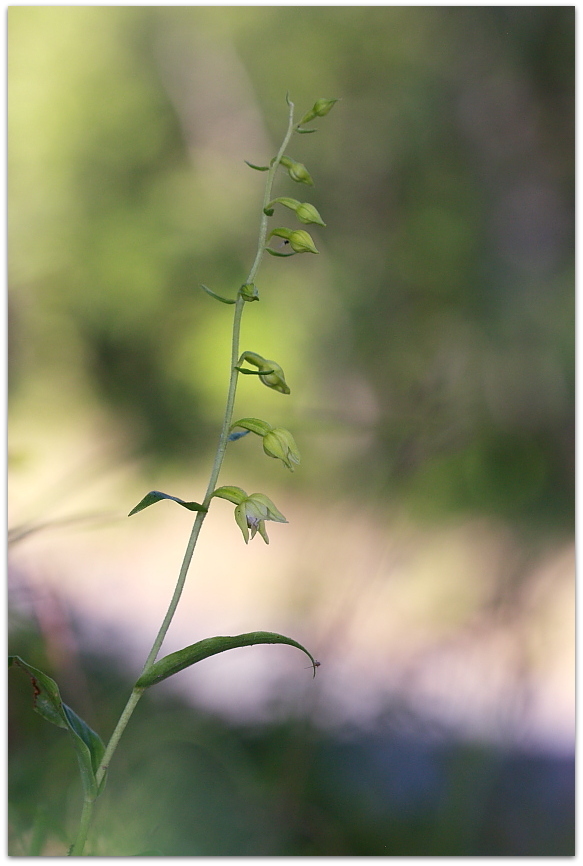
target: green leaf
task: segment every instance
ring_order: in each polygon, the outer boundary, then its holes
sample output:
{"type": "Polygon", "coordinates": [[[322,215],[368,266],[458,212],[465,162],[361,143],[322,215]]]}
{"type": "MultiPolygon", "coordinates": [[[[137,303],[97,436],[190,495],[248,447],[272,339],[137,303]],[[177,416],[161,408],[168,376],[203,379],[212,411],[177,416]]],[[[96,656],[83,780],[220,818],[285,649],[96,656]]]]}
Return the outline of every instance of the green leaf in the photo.
{"type": "Polygon", "coordinates": [[[252,164],[246,160],[245,159],[245,163],[250,167],[255,170],[260,171],[267,171],[269,170],[269,166],[259,166],[252,164]]]}
{"type": "Polygon", "coordinates": [[[128,516],[131,516],[155,503],[164,499],[168,499],[176,502],[191,511],[201,511],[206,512],[208,509],[202,505],[196,502],[187,502],[177,497],[172,496],[159,491],[151,491],[131,510],[128,516]]]}
{"type": "Polygon", "coordinates": [[[256,418],[243,418],[232,424],[230,429],[232,430],[236,427],[241,427],[262,436],[264,436],[273,429],[268,423],[256,418]]]}
{"type": "Polygon", "coordinates": [[[247,497],[247,493],[239,487],[235,486],[223,486],[218,488],[213,492],[212,497],[217,497],[225,499],[237,505],[241,504],[247,497]]]}
{"type": "Polygon", "coordinates": [[[285,644],[298,648],[308,656],[312,664],[315,677],[316,660],[302,645],[292,639],[276,633],[260,631],[232,636],[219,636],[202,640],[192,645],[165,657],[153,664],[137,681],[136,686],[140,688],[147,688],[198,662],[215,654],[231,649],[258,644],[285,644]]]}
{"type": "Polygon", "coordinates": [[[15,665],[24,670],[31,679],[33,691],[33,709],[46,720],[68,731],[72,737],[80,769],[81,777],[86,795],[94,797],[98,794],[95,774],[99,766],[105,750],[102,740],[72,709],[62,702],[58,686],[52,678],[27,663],[18,656],[9,656],[9,666],[15,665]]]}
{"type": "Polygon", "coordinates": [[[297,133],[304,134],[308,134],[317,132],[317,130],[315,129],[305,129],[297,127],[296,126],[295,130],[297,133]]]}
{"type": "Polygon", "coordinates": [[[239,372],[246,375],[255,375],[262,376],[267,375],[274,372],[274,369],[269,370],[265,370],[261,369],[257,370],[252,370],[238,366],[234,368],[239,372]]]}
{"type": "Polygon", "coordinates": [[[265,250],[271,255],[275,257],[287,257],[292,256],[296,254],[295,252],[284,253],[276,251],[269,247],[266,247],[265,250]]]}
{"type": "Polygon", "coordinates": [[[236,303],[236,299],[228,299],[223,297],[219,295],[203,284],[201,284],[201,288],[208,294],[215,299],[225,304],[231,305],[236,303]]]}

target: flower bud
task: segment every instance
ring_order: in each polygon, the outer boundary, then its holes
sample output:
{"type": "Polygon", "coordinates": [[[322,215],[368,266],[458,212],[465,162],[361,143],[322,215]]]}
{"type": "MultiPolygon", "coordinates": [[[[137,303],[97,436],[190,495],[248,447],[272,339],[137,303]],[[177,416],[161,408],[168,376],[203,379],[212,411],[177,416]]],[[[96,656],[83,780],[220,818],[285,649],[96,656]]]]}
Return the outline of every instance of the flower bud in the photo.
{"type": "Polygon", "coordinates": [[[266,368],[271,372],[263,374],[261,372],[259,375],[260,380],[267,386],[283,394],[290,394],[290,389],[286,382],[282,368],[274,362],[270,361],[266,361],[266,368]]]}
{"type": "Polygon", "coordinates": [[[299,126],[312,120],[316,117],[322,117],[329,113],[329,112],[338,100],[334,98],[319,98],[316,102],[311,110],[306,113],[298,125],[299,126]]]}
{"type": "Polygon", "coordinates": [[[285,166],[288,170],[288,172],[292,180],[309,185],[313,185],[313,181],[309,173],[304,165],[284,156],[281,160],[281,164],[285,166]]]}
{"type": "Polygon", "coordinates": [[[318,252],[309,233],[304,230],[292,230],[282,227],[278,227],[270,232],[268,239],[274,236],[282,237],[292,248],[295,253],[300,253],[309,252],[318,254],[318,252]]]}
{"type": "Polygon", "coordinates": [[[291,433],[283,428],[275,428],[263,436],[263,447],[266,454],[271,457],[281,460],[288,469],[293,472],[295,467],[291,464],[299,465],[300,461],[300,456],[299,451],[291,433]]]}
{"type": "Polygon", "coordinates": [[[286,197],[278,197],[271,202],[265,210],[268,215],[273,214],[273,207],[277,202],[294,211],[299,220],[305,224],[314,223],[325,227],[325,224],[317,210],[314,206],[306,202],[302,203],[292,198],[286,197]]]}
{"type": "Polygon", "coordinates": [[[324,227],[326,226],[316,208],[312,205],[306,202],[300,204],[296,209],[296,215],[301,222],[305,224],[317,224],[324,227]]]}
{"type": "Polygon", "coordinates": [[[244,300],[250,302],[259,300],[259,295],[258,290],[254,283],[247,283],[242,285],[239,291],[244,300]]]}
{"type": "Polygon", "coordinates": [[[296,230],[291,232],[289,238],[289,242],[294,252],[299,253],[308,252],[317,254],[318,252],[309,233],[304,230],[296,230]]]}
{"type": "MultiPolygon", "coordinates": [[[[289,394],[290,390],[286,382],[282,368],[274,362],[266,359],[254,352],[247,351],[243,352],[239,360],[239,365],[246,361],[254,366],[258,368],[260,380],[268,387],[285,394],[289,394]]],[[[237,369],[241,369],[238,365],[237,369]]]]}

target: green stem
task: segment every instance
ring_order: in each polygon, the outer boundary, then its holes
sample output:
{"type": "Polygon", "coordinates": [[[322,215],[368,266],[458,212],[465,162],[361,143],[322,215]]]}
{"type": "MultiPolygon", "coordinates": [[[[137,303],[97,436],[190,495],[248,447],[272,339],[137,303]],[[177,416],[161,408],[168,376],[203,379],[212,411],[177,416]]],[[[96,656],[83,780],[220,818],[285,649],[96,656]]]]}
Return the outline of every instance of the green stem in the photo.
{"type": "MultiPolygon", "coordinates": [[[[240,329],[243,310],[246,302],[239,293],[235,306],[232,335],[230,379],[223,423],[207,489],[202,504],[208,509],[224,459],[233,412],[239,373],[236,369],[239,357],[240,329]]],[[[196,516],[183,559],[175,589],[164,619],[145,663],[142,674],[155,662],[180,600],[199,534],[207,512],[199,511],[196,516]]],[[[252,267],[245,282],[250,283],[254,281],[264,254],[267,234],[268,218],[263,211],[270,201],[275,174],[293,133],[293,103],[289,102],[289,118],[287,131],[280,148],[268,171],[263,199],[257,251],[252,267]]],[[[106,748],[96,775],[97,787],[101,785],[119,741],[145,689],[134,688],[106,748]]],[[[77,838],[71,850],[72,855],[82,855],[93,811],[94,800],[85,800],[77,838]]]]}
{"type": "Polygon", "coordinates": [[[92,816],[93,810],[94,800],[85,799],[79,825],[77,836],[75,841],[69,853],[70,856],[79,856],[83,854],[85,844],[92,816]]]}

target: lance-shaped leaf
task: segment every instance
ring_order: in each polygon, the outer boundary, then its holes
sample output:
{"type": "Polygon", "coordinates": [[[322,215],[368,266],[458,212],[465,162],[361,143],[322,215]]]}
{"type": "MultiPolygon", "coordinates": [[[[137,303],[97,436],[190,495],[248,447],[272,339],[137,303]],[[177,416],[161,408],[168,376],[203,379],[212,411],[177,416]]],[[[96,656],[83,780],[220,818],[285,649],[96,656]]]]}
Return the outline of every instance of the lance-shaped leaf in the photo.
{"type": "Polygon", "coordinates": [[[205,512],[209,509],[196,502],[188,502],[176,497],[164,493],[159,491],[151,491],[129,512],[128,516],[131,516],[159,501],[166,499],[171,500],[191,511],[201,511],[205,512]]]}
{"type": "Polygon", "coordinates": [[[265,251],[271,255],[275,257],[287,257],[295,255],[295,253],[294,252],[284,253],[273,249],[269,247],[265,247],[265,251]]]}
{"type": "Polygon", "coordinates": [[[201,283],[201,288],[208,294],[215,299],[219,301],[224,304],[231,305],[236,303],[236,299],[228,299],[221,296],[216,293],[205,285],[201,283]]]}
{"type": "Polygon", "coordinates": [[[245,436],[249,434],[250,430],[241,430],[243,431],[238,431],[230,433],[228,437],[228,441],[236,441],[245,436]]]}
{"type": "Polygon", "coordinates": [[[137,681],[136,686],[140,688],[147,688],[204,659],[216,654],[230,649],[259,644],[285,644],[298,648],[307,655],[311,662],[315,677],[316,661],[309,651],[296,641],[277,633],[260,631],[231,636],[219,636],[202,640],[177,652],[171,654],[154,663],[137,681]]]}
{"type": "Polygon", "coordinates": [[[245,159],[245,163],[251,168],[258,171],[267,171],[269,170],[269,166],[258,166],[253,164],[246,160],[245,159]]]}
{"type": "Polygon", "coordinates": [[[33,709],[46,720],[68,731],[72,737],[80,769],[81,778],[86,795],[93,798],[98,794],[95,774],[99,766],[105,750],[102,740],[72,709],[62,702],[58,686],[54,680],[38,669],[30,665],[18,656],[9,656],[9,666],[18,666],[27,673],[31,680],[33,691],[33,709]]]}

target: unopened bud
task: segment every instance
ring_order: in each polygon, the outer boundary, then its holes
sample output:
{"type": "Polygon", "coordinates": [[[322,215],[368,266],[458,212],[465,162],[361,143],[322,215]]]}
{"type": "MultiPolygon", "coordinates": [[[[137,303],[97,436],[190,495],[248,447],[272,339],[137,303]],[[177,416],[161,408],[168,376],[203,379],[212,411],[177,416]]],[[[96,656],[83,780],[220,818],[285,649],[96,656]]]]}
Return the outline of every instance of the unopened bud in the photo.
{"type": "Polygon", "coordinates": [[[310,121],[317,117],[322,117],[328,114],[338,99],[332,98],[319,98],[310,111],[306,113],[298,125],[301,125],[310,121]]]}
{"type": "Polygon", "coordinates": [[[259,295],[258,290],[254,283],[247,283],[242,285],[239,291],[241,295],[246,301],[250,302],[259,300],[259,295]]]}
{"type": "Polygon", "coordinates": [[[268,238],[275,236],[284,238],[287,243],[289,243],[292,249],[296,253],[302,253],[309,252],[318,254],[318,252],[310,235],[304,230],[292,230],[282,227],[278,227],[270,232],[268,238]]]}
{"type": "Polygon", "coordinates": [[[290,176],[294,181],[307,184],[308,185],[313,185],[313,180],[306,168],[303,164],[296,162],[288,157],[282,157],[281,162],[287,169],[290,176]]]}
{"type": "MultiPolygon", "coordinates": [[[[239,360],[239,365],[246,361],[254,366],[258,368],[258,374],[260,379],[266,386],[284,394],[290,394],[290,389],[286,382],[282,368],[274,362],[266,359],[254,352],[247,351],[242,353],[241,357],[239,360]]],[[[241,369],[238,365],[237,369],[241,369]]]]}
{"type": "Polygon", "coordinates": [[[296,230],[291,232],[289,239],[289,242],[294,252],[299,253],[308,252],[317,254],[318,252],[309,233],[304,230],[296,230]]]}
{"type": "Polygon", "coordinates": [[[323,221],[319,213],[315,207],[309,203],[305,202],[299,205],[296,209],[296,215],[301,222],[305,224],[317,224],[324,227],[326,225],[323,221]]]}
{"type": "Polygon", "coordinates": [[[317,210],[314,206],[306,202],[301,203],[295,199],[287,197],[278,197],[272,201],[264,211],[269,215],[273,214],[273,207],[277,202],[294,211],[299,220],[305,224],[317,224],[325,227],[325,224],[317,210]]]}

